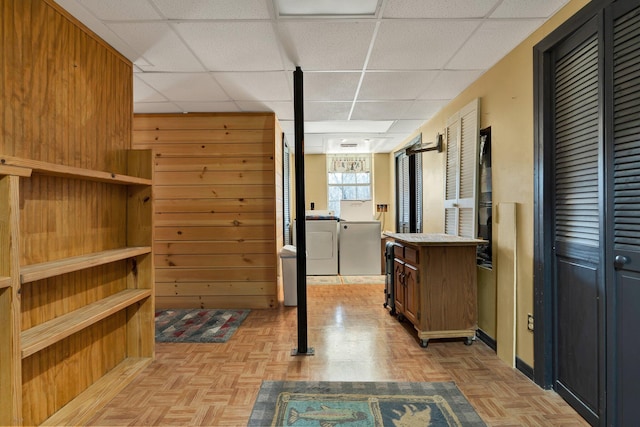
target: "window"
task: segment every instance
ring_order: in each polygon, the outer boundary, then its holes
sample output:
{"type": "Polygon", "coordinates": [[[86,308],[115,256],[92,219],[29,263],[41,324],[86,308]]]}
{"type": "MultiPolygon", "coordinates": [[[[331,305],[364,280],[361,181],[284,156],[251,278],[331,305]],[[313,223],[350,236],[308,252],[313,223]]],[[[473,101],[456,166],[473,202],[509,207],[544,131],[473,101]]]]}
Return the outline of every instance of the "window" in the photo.
{"type": "MultiPolygon", "coordinates": [[[[422,154],[418,153],[407,155],[405,150],[396,153],[395,165],[396,169],[396,205],[397,209],[396,224],[396,229],[398,233],[422,233],[422,154]]],[[[421,143],[421,134],[407,145],[410,146],[421,143]]]]}
{"type": "Polygon", "coordinates": [[[371,200],[371,157],[367,155],[327,155],[328,184],[328,210],[333,211],[336,216],[340,216],[340,200],[371,200]]]}

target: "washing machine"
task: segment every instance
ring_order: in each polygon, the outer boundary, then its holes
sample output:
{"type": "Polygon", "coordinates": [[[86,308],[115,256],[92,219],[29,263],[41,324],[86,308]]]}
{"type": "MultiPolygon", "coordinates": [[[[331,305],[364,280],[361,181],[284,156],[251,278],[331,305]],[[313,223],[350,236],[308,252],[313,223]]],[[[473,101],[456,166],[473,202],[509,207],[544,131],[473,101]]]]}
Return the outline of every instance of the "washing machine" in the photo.
{"type": "MultiPolygon", "coordinates": [[[[306,263],[307,275],[338,275],[338,220],[334,217],[319,217],[307,217],[306,224],[306,250],[307,254],[306,263]]],[[[294,219],[293,235],[294,245],[296,244],[296,224],[294,219]]]]}

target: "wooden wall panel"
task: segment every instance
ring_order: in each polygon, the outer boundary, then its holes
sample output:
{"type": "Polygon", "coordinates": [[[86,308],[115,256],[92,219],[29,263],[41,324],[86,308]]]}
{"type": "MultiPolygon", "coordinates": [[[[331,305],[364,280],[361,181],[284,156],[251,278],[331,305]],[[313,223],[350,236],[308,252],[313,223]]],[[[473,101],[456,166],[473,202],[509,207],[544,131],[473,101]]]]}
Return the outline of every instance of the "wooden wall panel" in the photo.
{"type": "MultiPolygon", "coordinates": [[[[132,64],[64,11],[52,0],[2,0],[0,11],[0,157],[9,156],[61,165],[127,175],[127,152],[131,147],[133,104],[132,64]]],[[[126,246],[127,242],[127,190],[125,186],[38,175],[20,180],[19,195],[20,267],[126,246]]],[[[16,418],[13,424],[38,425],[127,357],[127,313],[122,311],[98,323],[22,360],[22,420],[16,418]]],[[[124,261],[106,265],[21,286],[20,329],[25,330],[128,287],[124,261]]]]}
{"type": "Polygon", "coordinates": [[[277,271],[279,259],[278,227],[281,221],[281,162],[281,131],[272,113],[203,113],[199,114],[143,114],[134,116],[133,147],[153,149],[154,159],[154,248],[156,291],[156,307],[161,308],[258,308],[275,307],[278,303],[277,271]]]}

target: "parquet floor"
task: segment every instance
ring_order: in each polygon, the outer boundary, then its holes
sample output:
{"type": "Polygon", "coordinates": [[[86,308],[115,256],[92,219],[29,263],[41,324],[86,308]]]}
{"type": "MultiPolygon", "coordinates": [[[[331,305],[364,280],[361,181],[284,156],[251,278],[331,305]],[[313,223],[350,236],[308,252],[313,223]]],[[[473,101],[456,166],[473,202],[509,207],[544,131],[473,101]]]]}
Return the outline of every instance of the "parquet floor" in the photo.
{"type": "Polygon", "coordinates": [[[478,340],[470,347],[457,340],[447,342],[432,340],[426,349],[419,347],[415,334],[407,324],[400,323],[382,307],[384,285],[326,285],[308,287],[308,346],[315,349],[314,356],[290,356],[291,349],[297,347],[297,315],[295,307],[283,307],[273,310],[253,310],[230,341],[224,344],[180,344],[162,343],[156,345],[156,360],[87,424],[94,426],[245,426],[262,380],[386,381],[454,381],[488,426],[587,426],[586,422],[554,392],[542,390],[517,370],[508,367],[496,357],[495,352],[478,340]]]}

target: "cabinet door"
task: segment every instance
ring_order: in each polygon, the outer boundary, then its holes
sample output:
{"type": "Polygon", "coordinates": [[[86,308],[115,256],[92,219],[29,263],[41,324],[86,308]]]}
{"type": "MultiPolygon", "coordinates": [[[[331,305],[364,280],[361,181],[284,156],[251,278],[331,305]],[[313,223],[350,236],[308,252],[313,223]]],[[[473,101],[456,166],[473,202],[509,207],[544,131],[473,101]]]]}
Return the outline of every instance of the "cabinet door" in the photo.
{"type": "Polygon", "coordinates": [[[404,263],[398,259],[394,259],[394,288],[395,308],[398,313],[404,314],[405,310],[405,287],[404,283],[405,279],[404,270],[404,263]]]}
{"type": "Polygon", "coordinates": [[[417,268],[409,264],[404,264],[404,284],[405,292],[404,311],[406,318],[410,320],[413,324],[418,325],[419,298],[418,273],[417,268]]]}

